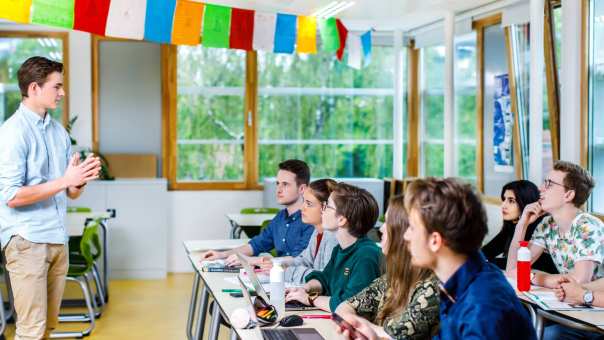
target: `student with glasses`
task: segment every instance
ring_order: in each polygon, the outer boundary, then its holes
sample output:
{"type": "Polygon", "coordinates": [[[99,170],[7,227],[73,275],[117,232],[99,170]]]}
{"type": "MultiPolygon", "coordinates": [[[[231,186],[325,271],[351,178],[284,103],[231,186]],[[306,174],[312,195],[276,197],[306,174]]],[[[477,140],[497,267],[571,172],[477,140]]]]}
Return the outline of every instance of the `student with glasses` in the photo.
{"type": "Polygon", "coordinates": [[[327,266],[321,271],[313,271],[305,277],[306,284],[301,288],[287,289],[286,301],[297,301],[306,305],[315,306],[326,311],[335,311],[339,304],[368,286],[375,279],[381,275],[381,268],[382,254],[380,248],[365,235],[375,226],[379,212],[378,204],[371,194],[365,190],[345,183],[339,183],[329,197],[328,201],[323,207],[322,220],[324,229],[335,232],[338,245],[334,248],[327,266]]]}
{"type": "Polygon", "coordinates": [[[564,275],[579,283],[585,283],[604,277],[604,224],[596,217],[584,212],[581,208],[587,200],[595,184],[593,178],[586,170],[575,164],[563,161],[557,161],[540,189],[540,200],[526,206],[517,225],[508,255],[507,271],[509,276],[515,276],[517,251],[519,247],[519,241],[524,239],[528,226],[544,214],[548,213],[534,231],[529,247],[534,262],[545,250],[550,254],[560,274],[551,274],[535,271],[531,275],[531,280],[533,284],[549,288],[558,288],[564,275]]]}
{"type": "MultiPolygon", "coordinates": [[[[303,202],[301,213],[303,223],[313,225],[315,229],[305,250],[296,257],[289,256],[277,258],[285,268],[285,281],[303,285],[306,276],[315,270],[323,270],[329,261],[334,247],[338,244],[334,232],[323,229],[322,213],[325,208],[329,196],[337,184],[337,182],[331,179],[320,179],[310,183],[308,187],[303,194],[303,202]]],[[[271,257],[263,257],[261,265],[265,270],[271,268],[274,259],[271,257]]]]}

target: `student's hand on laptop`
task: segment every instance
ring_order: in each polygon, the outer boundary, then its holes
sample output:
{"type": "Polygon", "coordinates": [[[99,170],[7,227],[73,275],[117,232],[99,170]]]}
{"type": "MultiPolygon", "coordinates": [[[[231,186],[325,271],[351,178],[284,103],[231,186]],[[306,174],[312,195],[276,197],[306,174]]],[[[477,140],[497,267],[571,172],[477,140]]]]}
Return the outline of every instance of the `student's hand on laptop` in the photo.
{"type": "Polygon", "coordinates": [[[304,288],[297,287],[295,288],[290,288],[286,289],[286,293],[285,300],[286,302],[293,301],[297,301],[301,303],[306,305],[310,305],[309,298],[308,300],[309,295],[308,294],[304,288]]]}
{"type": "Polygon", "coordinates": [[[211,250],[202,254],[202,259],[207,260],[213,260],[222,259],[226,257],[226,254],[223,252],[212,250],[211,250]]]}
{"type": "Polygon", "coordinates": [[[262,256],[264,257],[259,257],[259,260],[257,264],[263,271],[267,271],[271,269],[273,266],[272,257],[268,256],[262,256]]]}
{"type": "Polygon", "coordinates": [[[241,264],[236,254],[232,254],[226,258],[225,263],[228,266],[240,266],[241,264]]]}
{"type": "Polygon", "coordinates": [[[534,222],[541,216],[545,214],[545,211],[542,210],[541,205],[539,202],[533,202],[535,203],[528,204],[523,211],[522,215],[520,219],[524,221],[525,225],[525,227],[534,222]]]}

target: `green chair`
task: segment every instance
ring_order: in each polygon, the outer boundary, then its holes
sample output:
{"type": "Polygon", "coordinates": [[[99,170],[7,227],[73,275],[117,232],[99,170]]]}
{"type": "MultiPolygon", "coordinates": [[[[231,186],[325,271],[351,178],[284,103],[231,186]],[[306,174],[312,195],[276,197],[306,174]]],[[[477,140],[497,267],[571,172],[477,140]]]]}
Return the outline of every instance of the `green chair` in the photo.
{"type": "Polygon", "coordinates": [[[92,291],[89,283],[91,279],[97,283],[97,292],[102,296],[102,288],[99,284],[98,275],[94,275],[94,259],[100,257],[101,249],[98,232],[99,224],[98,220],[94,220],[85,226],[79,245],[79,254],[70,254],[70,261],[67,276],[67,280],[77,283],[80,287],[83,293],[85,299],[87,310],[87,314],[64,314],[60,315],[59,320],[65,322],[89,322],[90,324],[86,330],[79,332],[57,332],[52,335],[53,338],[73,337],[82,337],[90,335],[95,326],[95,319],[98,314],[100,317],[100,307],[97,306],[96,299],[93,298],[92,291]]]}
{"type": "Polygon", "coordinates": [[[92,209],[87,207],[67,207],[67,213],[91,213],[92,211],[92,209]]]}
{"type": "Polygon", "coordinates": [[[279,213],[280,209],[278,208],[244,208],[239,212],[242,214],[275,214],[279,213]]]}

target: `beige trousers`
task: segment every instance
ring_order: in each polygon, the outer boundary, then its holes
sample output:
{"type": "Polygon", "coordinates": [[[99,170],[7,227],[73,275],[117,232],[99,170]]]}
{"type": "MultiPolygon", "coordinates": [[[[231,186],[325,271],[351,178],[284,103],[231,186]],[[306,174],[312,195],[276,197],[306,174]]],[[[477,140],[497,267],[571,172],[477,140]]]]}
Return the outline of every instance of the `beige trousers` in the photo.
{"type": "Polygon", "coordinates": [[[17,315],[15,340],[35,340],[48,338],[49,333],[57,326],[60,306],[65,286],[68,262],[67,257],[67,246],[59,244],[33,243],[17,235],[12,237],[4,251],[6,266],[10,278],[14,299],[15,310],[17,315]]]}

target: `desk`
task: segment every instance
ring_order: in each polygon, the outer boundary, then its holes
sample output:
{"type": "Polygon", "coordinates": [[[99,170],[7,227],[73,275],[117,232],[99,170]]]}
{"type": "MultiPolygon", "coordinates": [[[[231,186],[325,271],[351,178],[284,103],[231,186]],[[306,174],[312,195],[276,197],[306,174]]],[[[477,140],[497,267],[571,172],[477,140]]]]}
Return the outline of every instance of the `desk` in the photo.
{"type": "MultiPolygon", "coordinates": [[[[203,335],[208,301],[211,294],[215,301],[212,312],[212,321],[210,326],[208,339],[213,340],[217,339],[220,326],[220,313],[222,313],[227,319],[236,308],[244,308],[248,306],[248,302],[243,298],[236,298],[232,297],[227,293],[223,293],[222,289],[240,288],[239,286],[225,280],[225,278],[235,276],[238,274],[228,273],[222,273],[202,272],[200,266],[201,260],[200,253],[190,253],[188,256],[195,270],[195,276],[194,291],[195,289],[195,284],[199,285],[202,281],[204,286],[201,294],[199,297],[199,309],[197,312],[197,328],[194,336],[192,333],[192,321],[187,323],[187,334],[189,339],[202,339],[203,335]]],[[[305,319],[304,324],[300,327],[309,327],[314,328],[327,340],[342,338],[336,333],[333,321],[322,319],[305,319]]],[[[235,339],[235,335],[239,336],[242,340],[263,340],[259,328],[252,329],[232,329],[230,338],[235,339]]],[[[190,315],[192,310],[194,315],[197,302],[192,300],[190,308],[190,315]]],[[[304,314],[328,314],[328,313],[320,311],[305,311],[304,314]]],[[[285,314],[298,313],[302,313],[298,311],[296,312],[288,312],[285,314]]]]}
{"type": "Polygon", "coordinates": [[[228,214],[226,215],[231,225],[230,238],[240,238],[243,228],[260,228],[265,220],[272,220],[277,214],[241,214],[238,213],[234,214],[228,214]]]}
{"type": "Polygon", "coordinates": [[[241,239],[227,239],[225,240],[196,240],[184,241],[183,244],[187,254],[194,252],[200,252],[210,250],[230,250],[246,244],[250,241],[249,240],[241,239]]]}

